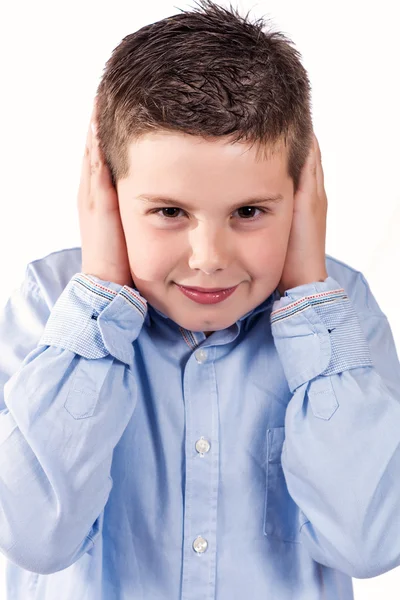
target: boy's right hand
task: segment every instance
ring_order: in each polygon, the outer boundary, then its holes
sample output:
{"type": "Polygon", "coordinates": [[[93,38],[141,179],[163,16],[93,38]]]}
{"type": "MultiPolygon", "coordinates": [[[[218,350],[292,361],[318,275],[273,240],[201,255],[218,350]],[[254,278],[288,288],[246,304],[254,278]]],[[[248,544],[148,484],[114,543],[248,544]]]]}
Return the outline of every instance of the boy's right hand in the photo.
{"type": "Polygon", "coordinates": [[[97,129],[96,98],[87,136],[78,195],[78,206],[82,251],[82,263],[81,272],[89,275],[93,275],[103,280],[133,287],[132,276],[130,270],[125,238],[120,215],[117,191],[113,185],[110,171],[104,159],[100,149],[96,133],[97,129]],[[92,133],[92,123],[95,129],[92,133]]]}

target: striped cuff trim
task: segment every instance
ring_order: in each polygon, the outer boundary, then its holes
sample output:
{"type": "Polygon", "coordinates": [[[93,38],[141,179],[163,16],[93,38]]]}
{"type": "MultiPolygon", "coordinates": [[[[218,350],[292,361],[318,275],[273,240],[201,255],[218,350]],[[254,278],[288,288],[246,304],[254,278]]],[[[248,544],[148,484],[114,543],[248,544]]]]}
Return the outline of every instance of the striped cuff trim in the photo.
{"type": "Polygon", "coordinates": [[[316,305],[323,305],[342,300],[349,300],[348,297],[343,288],[304,297],[282,308],[277,309],[271,313],[271,324],[287,319],[316,305]]]}
{"type": "Polygon", "coordinates": [[[141,297],[131,291],[133,290],[127,286],[122,286],[118,293],[111,289],[101,285],[93,280],[89,276],[82,274],[78,274],[73,277],[73,281],[83,287],[90,292],[111,302],[118,294],[126,301],[133,306],[145,317],[147,310],[147,304],[141,297]]]}

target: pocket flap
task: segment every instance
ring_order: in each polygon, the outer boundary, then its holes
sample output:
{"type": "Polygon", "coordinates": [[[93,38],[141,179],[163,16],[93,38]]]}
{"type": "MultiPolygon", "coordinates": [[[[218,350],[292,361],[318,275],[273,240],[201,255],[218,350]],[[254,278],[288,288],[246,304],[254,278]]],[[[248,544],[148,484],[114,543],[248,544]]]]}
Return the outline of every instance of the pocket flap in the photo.
{"type": "Polygon", "coordinates": [[[109,355],[106,357],[95,359],[89,359],[82,357],[79,358],[79,363],[76,369],[64,406],[67,411],[76,419],[87,418],[93,416],[104,381],[114,359],[109,355]]]}

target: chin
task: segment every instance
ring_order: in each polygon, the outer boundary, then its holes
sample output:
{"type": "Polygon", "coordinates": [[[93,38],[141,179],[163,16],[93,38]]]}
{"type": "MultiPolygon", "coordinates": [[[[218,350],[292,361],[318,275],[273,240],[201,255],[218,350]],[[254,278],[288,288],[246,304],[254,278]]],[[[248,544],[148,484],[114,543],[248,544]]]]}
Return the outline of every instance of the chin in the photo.
{"type": "Polygon", "coordinates": [[[187,325],[181,324],[179,323],[182,327],[189,331],[195,332],[203,332],[208,334],[225,329],[231,326],[235,321],[231,321],[224,323],[202,323],[204,324],[198,323],[188,322],[187,325]]]}

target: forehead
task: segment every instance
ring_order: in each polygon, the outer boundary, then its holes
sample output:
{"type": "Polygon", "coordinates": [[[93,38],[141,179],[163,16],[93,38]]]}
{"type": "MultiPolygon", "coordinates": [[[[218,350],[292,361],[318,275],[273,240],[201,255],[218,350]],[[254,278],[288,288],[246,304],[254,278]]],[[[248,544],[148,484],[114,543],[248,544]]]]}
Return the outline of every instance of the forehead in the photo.
{"type": "Polygon", "coordinates": [[[265,148],[245,142],[232,143],[228,137],[204,138],[181,133],[151,132],[142,136],[128,146],[129,179],[140,187],[142,183],[148,185],[150,180],[153,188],[167,184],[186,189],[211,189],[221,191],[221,187],[232,190],[236,189],[238,194],[247,193],[251,190],[255,193],[267,192],[272,194],[287,193],[292,183],[288,175],[287,150],[282,144],[273,149],[265,148]]]}

